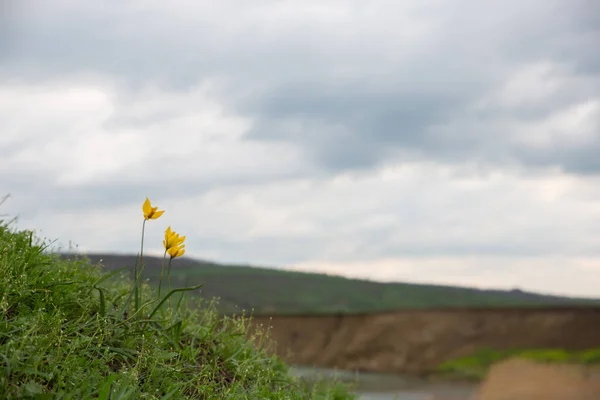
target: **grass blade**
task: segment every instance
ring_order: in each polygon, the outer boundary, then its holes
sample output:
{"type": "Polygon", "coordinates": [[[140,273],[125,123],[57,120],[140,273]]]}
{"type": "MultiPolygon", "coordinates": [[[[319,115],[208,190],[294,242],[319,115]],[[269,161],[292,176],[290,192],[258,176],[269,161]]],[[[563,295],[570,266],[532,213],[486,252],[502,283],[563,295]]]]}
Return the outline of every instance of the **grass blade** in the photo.
{"type": "Polygon", "coordinates": [[[174,289],[169,292],[160,302],[150,314],[148,318],[152,318],[154,315],[160,308],[169,297],[178,292],[184,292],[196,290],[203,286],[205,284],[201,284],[196,286],[191,287],[174,289]]]}
{"type": "Polygon", "coordinates": [[[98,290],[99,294],[100,306],[100,315],[103,317],[107,316],[106,315],[106,309],[105,298],[104,289],[96,286],[94,286],[94,289],[98,290]]]}
{"type": "Polygon", "coordinates": [[[107,380],[99,390],[98,395],[98,400],[109,400],[111,388],[113,383],[116,379],[117,375],[114,374],[109,376],[107,380]]]}

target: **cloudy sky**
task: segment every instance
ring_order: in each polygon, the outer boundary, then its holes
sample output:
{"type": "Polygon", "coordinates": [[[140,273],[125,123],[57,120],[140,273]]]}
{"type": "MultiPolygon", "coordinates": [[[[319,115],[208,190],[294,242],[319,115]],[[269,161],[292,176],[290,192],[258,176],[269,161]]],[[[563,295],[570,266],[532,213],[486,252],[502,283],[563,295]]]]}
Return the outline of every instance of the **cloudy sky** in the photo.
{"type": "Polygon", "coordinates": [[[387,281],[425,282],[533,290],[542,292],[600,297],[600,2],[596,0],[318,0],[174,0],[170,1],[0,0],[0,191],[12,195],[0,212],[19,217],[18,227],[31,229],[63,246],[76,245],[80,251],[137,253],[142,220],[141,205],[146,196],[167,213],[147,226],[148,251],[161,253],[161,237],[167,225],[187,236],[187,256],[205,259],[316,271],[387,281]]]}

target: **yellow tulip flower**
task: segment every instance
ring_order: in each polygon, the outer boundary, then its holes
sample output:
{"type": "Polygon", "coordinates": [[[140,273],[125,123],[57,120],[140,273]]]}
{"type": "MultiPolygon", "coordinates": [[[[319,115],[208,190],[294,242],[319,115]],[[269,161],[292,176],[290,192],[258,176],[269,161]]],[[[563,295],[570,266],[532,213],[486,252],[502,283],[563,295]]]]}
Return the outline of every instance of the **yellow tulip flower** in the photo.
{"type": "Polygon", "coordinates": [[[142,210],[143,210],[145,220],[154,219],[156,219],[160,217],[164,212],[164,210],[158,210],[158,207],[152,207],[150,200],[147,197],[145,201],[143,204],[142,210]]]}
{"type": "Polygon", "coordinates": [[[170,226],[166,229],[165,234],[165,239],[163,240],[163,244],[165,248],[165,250],[168,250],[173,247],[177,246],[181,244],[185,241],[186,237],[187,236],[181,236],[175,232],[171,230],[170,226]]]}
{"type": "Polygon", "coordinates": [[[180,245],[175,246],[168,249],[167,251],[171,257],[171,259],[176,258],[182,256],[185,252],[185,245],[180,244],[180,245]]]}

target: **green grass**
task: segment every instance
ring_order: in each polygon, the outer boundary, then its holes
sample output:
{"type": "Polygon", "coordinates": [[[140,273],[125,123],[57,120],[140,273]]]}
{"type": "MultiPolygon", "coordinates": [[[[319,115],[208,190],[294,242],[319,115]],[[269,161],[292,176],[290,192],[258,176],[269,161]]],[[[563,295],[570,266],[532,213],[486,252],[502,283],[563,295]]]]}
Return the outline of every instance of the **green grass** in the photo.
{"type": "MultiPolygon", "coordinates": [[[[185,258],[178,260],[172,271],[172,279],[175,285],[184,286],[205,283],[199,295],[206,299],[219,298],[219,313],[230,313],[254,310],[254,314],[267,313],[287,314],[300,313],[357,313],[393,310],[407,308],[492,307],[512,307],[570,305],[600,305],[599,300],[575,299],[553,296],[547,296],[519,291],[479,290],[471,288],[401,283],[383,283],[310,273],[304,273],[273,269],[231,265],[223,265],[185,258]]],[[[89,254],[90,260],[95,263],[101,262],[109,270],[127,265],[132,267],[135,262],[135,256],[107,254],[89,254]]],[[[162,258],[149,258],[145,274],[152,284],[157,284],[162,258]]]]}
{"type": "Polygon", "coordinates": [[[547,363],[570,363],[587,365],[596,364],[600,364],[600,347],[579,351],[569,351],[562,349],[515,349],[502,351],[490,349],[482,349],[471,355],[447,361],[437,367],[436,372],[442,375],[459,379],[476,380],[481,380],[493,364],[508,358],[517,357],[547,363]]]}
{"type": "MultiPolygon", "coordinates": [[[[264,334],[248,339],[248,319],[220,317],[212,305],[196,299],[194,308],[183,304],[179,309],[166,307],[166,302],[151,319],[145,311],[135,316],[133,306],[126,303],[133,283],[117,274],[111,277],[85,259],[65,259],[53,254],[28,231],[16,231],[0,220],[0,398],[71,399],[272,399],[349,399],[353,397],[344,386],[337,384],[308,385],[290,376],[287,366],[276,357],[267,355],[260,345],[266,340],[264,334]]],[[[157,305],[155,292],[144,285],[141,292],[148,311],[157,305]]],[[[179,293],[171,299],[178,303],[179,293]]]]}

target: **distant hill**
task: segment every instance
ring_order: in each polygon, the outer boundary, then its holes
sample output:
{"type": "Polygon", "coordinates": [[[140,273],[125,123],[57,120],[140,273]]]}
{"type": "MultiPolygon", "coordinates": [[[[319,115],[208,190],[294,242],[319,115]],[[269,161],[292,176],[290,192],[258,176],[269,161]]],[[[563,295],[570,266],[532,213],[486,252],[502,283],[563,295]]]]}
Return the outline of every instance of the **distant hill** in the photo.
{"type": "MultiPolygon", "coordinates": [[[[219,311],[226,313],[254,310],[254,314],[267,313],[360,313],[412,308],[483,307],[494,307],[579,305],[600,305],[600,300],[581,299],[544,295],[520,291],[484,290],[460,287],[402,283],[384,283],[311,273],[307,273],[237,265],[226,265],[184,258],[174,259],[171,278],[173,287],[189,286],[205,283],[198,295],[208,299],[219,297],[219,311]]],[[[108,254],[86,254],[87,258],[94,264],[101,263],[108,271],[125,267],[132,271],[137,256],[108,254]]],[[[145,256],[143,261],[147,264],[143,276],[158,286],[162,258],[145,256]]]]}

